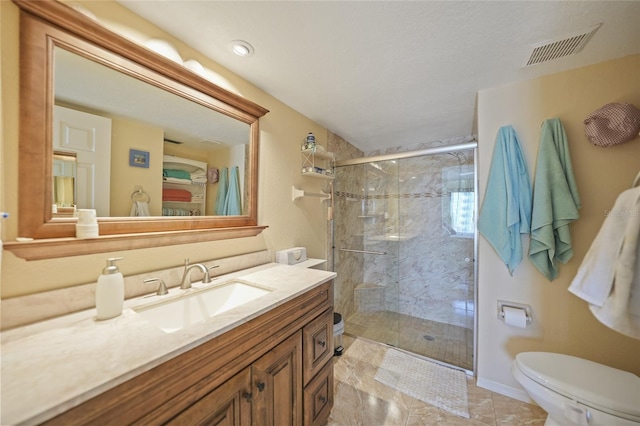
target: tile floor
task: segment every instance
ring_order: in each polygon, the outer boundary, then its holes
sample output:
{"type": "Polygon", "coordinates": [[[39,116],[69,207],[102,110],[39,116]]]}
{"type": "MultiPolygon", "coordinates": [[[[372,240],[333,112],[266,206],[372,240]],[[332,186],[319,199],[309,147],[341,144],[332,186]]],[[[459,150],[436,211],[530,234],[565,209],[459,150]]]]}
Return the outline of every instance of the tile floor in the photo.
{"type": "Polygon", "coordinates": [[[464,327],[432,321],[389,311],[374,311],[370,312],[357,312],[345,320],[345,333],[388,344],[436,360],[471,371],[473,370],[473,331],[464,327]]]}
{"type": "Polygon", "coordinates": [[[463,418],[399,392],[375,380],[377,367],[382,362],[387,346],[359,338],[359,345],[351,346],[356,338],[344,334],[343,343],[346,349],[343,355],[334,359],[334,406],[327,426],[421,426],[440,425],[447,426],[468,425],[483,426],[514,425],[543,425],[547,415],[541,408],[512,399],[475,386],[475,379],[467,375],[470,419],[463,418]]]}

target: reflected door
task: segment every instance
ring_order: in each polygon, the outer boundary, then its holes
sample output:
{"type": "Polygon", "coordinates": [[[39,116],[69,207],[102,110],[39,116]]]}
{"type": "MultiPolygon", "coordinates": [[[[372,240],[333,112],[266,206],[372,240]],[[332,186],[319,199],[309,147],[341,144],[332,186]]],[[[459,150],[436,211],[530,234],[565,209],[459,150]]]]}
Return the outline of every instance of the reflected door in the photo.
{"type": "Polygon", "coordinates": [[[110,182],[111,148],[111,119],[58,106],[54,107],[53,135],[54,149],[76,153],[77,157],[75,186],[76,208],[95,209],[98,217],[105,217],[110,216],[110,182]]]}

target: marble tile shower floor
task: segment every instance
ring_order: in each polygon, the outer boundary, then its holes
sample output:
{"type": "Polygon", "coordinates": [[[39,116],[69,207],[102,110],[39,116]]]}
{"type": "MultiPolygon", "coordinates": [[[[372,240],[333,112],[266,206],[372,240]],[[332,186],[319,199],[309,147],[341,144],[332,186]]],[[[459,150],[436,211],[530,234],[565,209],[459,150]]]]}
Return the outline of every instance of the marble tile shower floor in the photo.
{"type": "Polygon", "coordinates": [[[547,414],[539,407],[508,398],[476,386],[474,377],[467,376],[468,398],[470,419],[460,417],[391,388],[375,380],[377,370],[384,358],[387,346],[374,342],[345,335],[343,341],[346,350],[342,356],[334,358],[334,405],[327,426],[429,426],[433,425],[452,426],[496,426],[543,425],[547,414]],[[351,346],[356,339],[360,340],[357,345],[351,346]]]}
{"type": "Polygon", "coordinates": [[[357,312],[345,320],[345,333],[384,343],[439,361],[471,371],[473,370],[473,331],[464,327],[432,321],[389,311],[375,311],[371,312],[357,312]]]}

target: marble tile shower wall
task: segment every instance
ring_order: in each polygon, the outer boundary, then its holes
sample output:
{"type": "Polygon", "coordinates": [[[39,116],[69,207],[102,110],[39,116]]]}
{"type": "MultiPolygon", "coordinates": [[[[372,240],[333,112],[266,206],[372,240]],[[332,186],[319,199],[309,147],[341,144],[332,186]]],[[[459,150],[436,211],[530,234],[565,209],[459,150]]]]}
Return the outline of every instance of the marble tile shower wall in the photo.
{"type": "Polygon", "coordinates": [[[335,271],[338,275],[334,287],[334,298],[335,310],[343,314],[346,319],[354,312],[354,294],[356,286],[363,282],[364,264],[365,259],[362,254],[351,252],[340,251],[340,249],[360,250],[364,249],[362,236],[363,232],[362,222],[358,219],[361,213],[363,177],[360,166],[350,166],[352,167],[338,169],[336,173],[336,191],[339,195],[335,197],[334,238],[336,250],[334,250],[335,271]]]}
{"type": "MultiPolygon", "coordinates": [[[[340,313],[347,319],[354,311],[354,300],[355,286],[363,281],[364,260],[362,255],[353,254],[338,251],[337,248],[362,248],[362,240],[349,238],[353,229],[353,234],[362,234],[362,224],[357,217],[360,215],[363,184],[363,179],[361,169],[357,167],[336,169],[336,178],[333,182],[334,188],[334,193],[343,192],[356,195],[351,197],[338,196],[334,197],[334,221],[327,221],[327,255],[329,270],[333,270],[338,274],[334,282],[334,297],[335,311],[340,313]],[[336,250],[332,250],[335,244],[336,250]]],[[[329,132],[326,150],[336,153],[336,160],[344,160],[363,157],[364,153],[339,136],[329,132]]]]}

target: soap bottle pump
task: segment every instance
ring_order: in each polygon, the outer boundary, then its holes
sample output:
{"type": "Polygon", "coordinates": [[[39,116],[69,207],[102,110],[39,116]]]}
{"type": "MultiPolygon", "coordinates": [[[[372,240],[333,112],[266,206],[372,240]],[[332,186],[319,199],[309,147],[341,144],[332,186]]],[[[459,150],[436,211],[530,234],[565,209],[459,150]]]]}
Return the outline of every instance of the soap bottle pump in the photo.
{"type": "Polygon", "coordinates": [[[116,317],[122,313],[124,298],[124,281],[123,276],[114,262],[124,259],[120,257],[117,258],[108,258],[107,265],[103,270],[97,281],[96,298],[97,319],[102,320],[116,317]]]}

